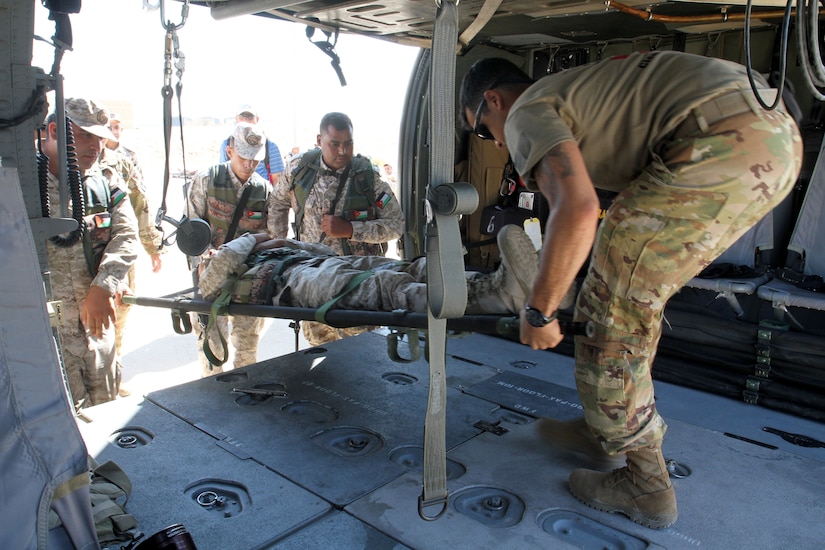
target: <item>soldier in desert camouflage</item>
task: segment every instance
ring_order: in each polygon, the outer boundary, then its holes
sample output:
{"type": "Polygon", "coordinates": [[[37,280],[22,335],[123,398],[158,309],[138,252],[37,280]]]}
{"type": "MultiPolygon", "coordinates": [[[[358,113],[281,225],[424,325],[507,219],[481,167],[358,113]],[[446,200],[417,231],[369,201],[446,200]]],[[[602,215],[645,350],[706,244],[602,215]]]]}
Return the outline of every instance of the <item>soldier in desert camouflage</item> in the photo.
{"type": "MultiPolygon", "coordinates": [[[[353,127],[348,115],[333,112],[323,116],[317,138],[317,148],[291,159],[275,190],[274,196],[275,212],[270,221],[269,232],[275,237],[284,238],[288,236],[288,217],[290,208],[295,212],[294,236],[298,240],[311,243],[322,243],[340,255],[383,256],[386,252],[387,242],[400,237],[405,227],[401,208],[390,186],[384,182],[368,158],[354,154],[353,127]]],[[[314,322],[303,322],[304,335],[311,344],[316,345],[362,332],[365,328],[338,329],[314,322]]]]}
{"type": "MultiPolygon", "coordinates": [[[[251,231],[264,231],[273,214],[270,189],[270,184],[254,171],[264,155],[265,134],[256,126],[241,121],[235,127],[228,146],[229,161],[214,166],[201,172],[193,179],[187,199],[187,216],[201,218],[207,221],[212,229],[211,249],[217,249],[226,241],[243,189],[250,188],[248,200],[239,213],[236,235],[251,231]]],[[[231,341],[235,351],[233,366],[240,367],[256,362],[259,335],[263,327],[263,318],[237,316],[232,318],[231,341]]],[[[221,372],[221,368],[216,368],[203,353],[203,338],[208,337],[212,349],[218,349],[221,337],[228,339],[230,318],[221,317],[206,336],[205,327],[195,315],[193,325],[198,338],[198,345],[203,377],[221,372]]]]}
{"type": "MultiPolygon", "coordinates": [[[[64,319],[58,330],[64,364],[71,394],[76,408],[92,406],[115,399],[118,394],[120,374],[115,351],[115,335],[116,307],[123,292],[128,290],[126,281],[128,272],[137,257],[137,222],[124,185],[117,171],[100,165],[98,160],[105,141],[114,138],[108,129],[108,111],[96,101],[79,98],[65,99],[65,114],[71,125],[86,207],[85,230],[81,239],[73,243],[71,237],[57,236],[47,243],[52,299],[62,302],[64,319]]],[[[42,144],[43,153],[49,158],[48,184],[50,204],[54,212],[59,204],[57,133],[56,122],[52,119],[47,125],[47,137],[42,144]]]]}

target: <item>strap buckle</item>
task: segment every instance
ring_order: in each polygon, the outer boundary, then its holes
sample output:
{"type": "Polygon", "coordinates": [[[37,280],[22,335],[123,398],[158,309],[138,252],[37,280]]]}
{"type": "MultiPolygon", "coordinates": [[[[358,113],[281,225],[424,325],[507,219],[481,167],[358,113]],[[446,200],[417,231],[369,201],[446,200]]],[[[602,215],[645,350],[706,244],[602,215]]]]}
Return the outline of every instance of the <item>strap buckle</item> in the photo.
{"type": "Polygon", "coordinates": [[[418,513],[421,518],[426,521],[433,521],[437,520],[443,516],[447,510],[449,497],[448,493],[446,493],[442,496],[426,500],[424,498],[423,490],[418,499],[418,513]],[[443,505],[441,509],[435,516],[428,516],[424,514],[424,508],[425,508],[439,504],[443,505]]]}

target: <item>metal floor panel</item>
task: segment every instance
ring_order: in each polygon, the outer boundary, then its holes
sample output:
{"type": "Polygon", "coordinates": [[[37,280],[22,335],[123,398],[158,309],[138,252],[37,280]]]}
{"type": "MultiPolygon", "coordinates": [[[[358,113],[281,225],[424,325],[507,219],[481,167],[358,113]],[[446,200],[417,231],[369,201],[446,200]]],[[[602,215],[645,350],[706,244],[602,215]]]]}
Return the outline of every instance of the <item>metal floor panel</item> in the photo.
{"type": "Polygon", "coordinates": [[[77,421],[89,453],[100,463],[113,459],[132,480],[133,492],[125,508],[138,520],[138,527],[147,537],[172,524],[182,523],[200,549],[237,549],[257,547],[312,521],[330,510],[330,504],[252,460],[243,460],[221,448],[216,440],[151,403],[136,397],[108,403],[84,410],[83,415],[91,422],[77,421]]]}
{"type": "Polygon", "coordinates": [[[598,512],[578,502],[567,490],[567,477],[572,470],[583,465],[575,454],[555,451],[539,441],[533,424],[512,427],[503,437],[486,433],[449,452],[448,457],[466,466],[466,474],[448,482],[451,503],[445,516],[434,522],[425,522],[418,517],[416,503],[420,485],[420,473],[411,473],[348,506],[345,510],[413,548],[647,548],[694,549],[698,547],[734,549],[773,548],[817,548],[825,536],[825,501],[825,464],[788,453],[760,448],[696,426],[674,420],[668,433],[668,457],[693,469],[690,477],[674,480],[680,513],[677,524],[661,532],[640,526],[621,515],[598,512]],[[507,512],[517,516],[515,525],[508,525],[507,512]],[[475,495],[481,495],[479,502],[466,504],[475,495]],[[575,539],[584,533],[586,541],[575,539]]]}
{"type": "MultiPolygon", "coordinates": [[[[813,459],[825,461],[825,448],[795,445],[775,435],[765,433],[762,428],[767,426],[788,432],[802,434],[825,442],[825,424],[765,407],[753,405],[731,398],[661,381],[654,380],[657,408],[666,421],[678,420],[724,433],[728,433],[775,446],[783,450],[813,459]]],[[[506,373],[512,373],[575,389],[574,370],[574,361],[572,357],[559,355],[549,351],[536,351],[518,343],[495,337],[476,334],[448,340],[448,354],[453,357],[476,362],[506,373]]],[[[665,437],[665,450],[669,442],[669,437],[665,437]]],[[[555,418],[568,418],[554,414],[555,418]]]]}
{"type": "Polygon", "coordinates": [[[573,358],[548,351],[532,349],[517,342],[498,337],[478,334],[471,334],[467,336],[448,338],[447,354],[456,359],[482,364],[502,372],[513,372],[574,388],[575,384],[573,371],[574,363],[573,358]]]}
{"type": "Polygon", "coordinates": [[[409,550],[409,548],[377,530],[344,512],[335,511],[271,546],[271,548],[279,550],[336,549],[403,550],[409,550]]]}
{"type": "MultiPolygon", "coordinates": [[[[314,348],[149,394],[148,399],[217,438],[241,457],[249,456],[336,505],[344,505],[407,472],[408,458],[394,462],[389,458],[397,448],[421,447],[428,389],[428,365],[423,359],[410,363],[394,363],[387,356],[384,336],[370,333],[332,343],[324,348],[314,348]],[[259,398],[231,392],[238,388],[278,388],[285,388],[288,396],[259,398]]],[[[453,387],[472,385],[497,374],[494,369],[459,361],[448,361],[447,448],[451,448],[481,432],[473,426],[478,420],[496,422],[498,412],[494,404],[462,393],[453,387]]]]}
{"type": "Polygon", "coordinates": [[[825,536],[825,449],[798,447],[760,430],[765,424],[825,440],[824,425],[718,396],[657,382],[657,406],[669,424],[664,456],[691,470],[691,476],[674,480],[681,517],[674,526],[661,532],[644,528],[619,515],[600,513],[576,501],[567,490],[567,476],[576,467],[596,467],[579,454],[552,446],[537,434],[535,417],[572,419],[582,414],[574,387],[572,359],[482,334],[448,340],[448,419],[447,428],[449,508],[443,518],[430,522],[419,519],[417,505],[421,493],[423,422],[427,398],[428,365],[424,360],[399,364],[388,360],[384,334],[369,333],[150,394],[140,407],[130,398],[83,411],[95,421],[80,426],[92,455],[116,460],[135,481],[136,492],[128,507],[148,534],[178,521],[186,526],[200,548],[368,548],[372,549],[511,548],[814,548],[825,536]],[[185,490],[198,481],[204,489],[249,491],[251,506],[227,519],[197,505],[185,490]],[[152,443],[125,450],[112,444],[111,434],[122,428],[152,443]],[[233,387],[287,392],[283,398],[232,393],[233,387]],[[724,435],[724,431],[777,444],[771,449],[724,435]],[[480,419],[502,429],[502,436],[483,432],[473,425],[480,419]],[[270,502],[262,494],[279,496],[270,502]]]}

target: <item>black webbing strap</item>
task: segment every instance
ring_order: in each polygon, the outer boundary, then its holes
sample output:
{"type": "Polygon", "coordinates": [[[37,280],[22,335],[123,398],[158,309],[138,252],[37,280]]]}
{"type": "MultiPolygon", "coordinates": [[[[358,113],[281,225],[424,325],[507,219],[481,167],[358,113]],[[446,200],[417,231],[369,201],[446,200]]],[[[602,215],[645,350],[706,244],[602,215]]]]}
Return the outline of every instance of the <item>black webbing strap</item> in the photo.
{"type": "MultiPolygon", "coordinates": [[[[338,184],[335,196],[330,206],[328,214],[335,215],[335,210],[342,194],[348,178],[352,163],[351,161],[339,176],[338,184]]],[[[346,238],[341,238],[340,240],[344,255],[351,255],[352,251],[346,238]]],[[[321,234],[318,242],[322,242],[326,236],[325,232],[321,234]]]]}
{"type": "Polygon", "coordinates": [[[224,242],[225,243],[229,242],[234,239],[241,216],[242,216],[252,190],[252,185],[247,182],[244,186],[235,208],[230,225],[225,235],[224,242]]]}

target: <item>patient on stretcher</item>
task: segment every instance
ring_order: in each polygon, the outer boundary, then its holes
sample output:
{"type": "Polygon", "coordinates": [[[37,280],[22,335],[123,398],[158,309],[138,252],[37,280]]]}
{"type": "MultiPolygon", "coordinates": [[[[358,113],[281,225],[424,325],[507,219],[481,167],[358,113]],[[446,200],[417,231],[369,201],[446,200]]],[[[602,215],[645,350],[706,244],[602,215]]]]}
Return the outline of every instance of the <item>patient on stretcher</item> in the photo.
{"type": "MultiPolygon", "coordinates": [[[[402,261],[379,256],[336,256],[332,249],[321,244],[302,242],[291,239],[269,239],[267,235],[246,234],[224,245],[203,262],[198,286],[205,299],[214,300],[223,292],[229,292],[233,302],[317,309],[334,300],[332,307],[339,309],[382,311],[404,310],[419,313],[427,312],[426,258],[422,257],[412,261],[402,261]]],[[[502,260],[498,269],[490,273],[465,271],[468,297],[465,314],[518,314],[524,307],[538,270],[538,255],[532,242],[520,226],[508,225],[500,231],[497,238],[502,260]]]]}

